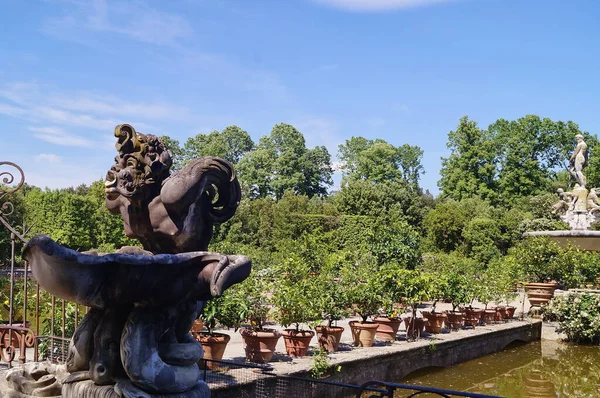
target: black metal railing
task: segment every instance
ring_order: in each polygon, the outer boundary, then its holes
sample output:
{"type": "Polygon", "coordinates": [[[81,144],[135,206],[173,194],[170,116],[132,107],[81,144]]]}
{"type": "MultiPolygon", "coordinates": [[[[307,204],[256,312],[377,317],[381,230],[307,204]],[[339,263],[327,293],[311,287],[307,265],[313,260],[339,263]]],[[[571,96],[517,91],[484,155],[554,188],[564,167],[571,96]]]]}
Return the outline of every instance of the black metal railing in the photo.
{"type": "Polygon", "coordinates": [[[384,389],[386,391],[381,395],[372,395],[368,397],[388,397],[393,398],[396,391],[400,390],[409,392],[414,391],[409,395],[406,396],[406,398],[414,397],[423,394],[432,394],[436,396],[447,398],[456,397],[485,398],[502,398],[500,397],[481,394],[465,392],[443,389],[432,387],[411,385],[396,383],[373,380],[362,384],[356,394],[356,398],[364,398],[363,393],[370,391],[374,388],[384,389]]]}
{"type": "Polygon", "coordinates": [[[222,361],[203,359],[200,366],[203,370],[203,379],[211,389],[212,397],[221,398],[239,396],[239,397],[274,398],[292,397],[297,398],[315,398],[319,397],[344,398],[354,397],[363,398],[386,397],[390,398],[397,397],[402,393],[404,397],[413,397],[421,395],[444,397],[458,397],[489,398],[494,396],[429,387],[377,381],[369,381],[361,385],[337,382],[324,379],[316,379],[296,376],[276,374],[271,366],[244,363],[229,361],[222,361]]]}

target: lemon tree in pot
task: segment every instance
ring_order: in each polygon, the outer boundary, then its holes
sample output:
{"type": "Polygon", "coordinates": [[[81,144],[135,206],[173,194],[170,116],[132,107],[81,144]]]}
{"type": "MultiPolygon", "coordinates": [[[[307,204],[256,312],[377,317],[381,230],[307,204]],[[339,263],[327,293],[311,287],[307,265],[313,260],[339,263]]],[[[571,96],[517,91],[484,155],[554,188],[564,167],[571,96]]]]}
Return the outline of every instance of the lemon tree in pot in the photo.
{"type": "Polygon", "coordinates": [[[402,290],[398,283],[397,277],[398,273],[405,268],[397,263],[388,263],[381,266],[377,272],[376,277],[381,293],[381,307],[378,314],[373,320],[379,324],[376,335],[376,339],[384,341],[395,341],[397,332],[402,321],[400,317],[401,303],[403,299],[402,294],[402,290]]]}
{"type": "Polygon", "coordinates": [[[245,301],[246,305],[245,320],[250,322],[250,326],[239,329],[244,341],[244,346],[247,360],[251,362],[260,363],[266,363],[270,361],[274,353],[278,341],[281,336],[280,332],[274,329],[265,327],[272,309],[271,297],[272,285],[272,278],[268,270],[262,270],[254,273],[243,282],[235,286],[234,292],[240,298],[245,301]]]}
{"type": "Polygon", "coordinates": [[[546,237],[528,237],[516,246],[509,252],[509,256],[513,257],[520,263],[522,280],[525,282],[524,287],[529,301],[531,305],[536,307],[547,303],[551,300],[558,285],[556,281],[560,279],[560,265],[556,260],[560,255],[562,250],[556,242],[551,241],[546,237]]]}
{"type": "Polygon", "coordinates": [[[423,315],[428,321],[425,327],[426,331],[433,334],[439,334],[447,318],[447,313],[436,311],[436,306],[438,302],[446,296],[447,288],[447,281],[444,273],[422,273],[421,276],[423,279],[424,292],[427,299],[433,301],[430,311],[422,311],[423,315]]]}
{"type": "Polygon", "coordinates": [[[406,334],[407,340],[411,340],[418,339],[421,335],[427,322],[424,318],[417,316],[417,309],[420,304],[428,298],[430,278],[425,274],[416,270],[400,270],[397,275],[398,285],[401,288],[400,293],[407,308],[411,311],[403,317],[406,329],[406,334]]]}
{"type": "Polygon", "coordinates": [[[351,303],[355,313],[360,317],[360,321],[351,321],[350,326],[355,346],[368,347],[373,345],[378,324],[367,319],[377,314],[382,303],[382,295],[381,286],[378,282],[376,276],[376,268],[374,259],[364,255],[360,260],[353,263],[348,263],[343,266],[341,270],[341,283],[347,295],[349,303],[351,303]]]}
{"type": "Polygon", "coordinates": [[[344,328],[337,325],[337,321],[341,320],[348,315],[348,299],[339,278],[337,276],[337,269],[327,269],[322,271],[318,278],[316,278],[315,283],[318,293],[315,299],[315,303],[322,319],[326,321],[327,325],[317,325],[315,329],[317,336],[319,347],[329,352],[333,352],[337,351],[344,328]]]}
{"type": "Polygon", "coordinates": [[[477,297],[478,301],[485,305],[480,322],[482,324],[491,324],[497,320],[497,311],[495,307],[490,307],[490,302],[499,302],[501,298],[501,275],[492,272],[488,269],[478,278],[477,282],[478,292],[477,297]]]}
{"type": "Polygon", "coordinates": [[[465,314],[461,311],[458,310],[459,306],[466,304],[468,300],[467,291],[467,287],[470,281],[464,273],[456,272],[452,272],[447,275],[446,282],[446,298],[451,301],[452,310],[447,312],[447,316],[448,328],[451,330],[457,330],[462,328],[465,314]]]}
{"type": "Polygon", "coordinates": [[[518,296],[517,287],[520,278],[521,272],[519,264],[512,256],[506,256],[490,263],[488,267],[488,272],[495,274],[498,282],[498,296],[499,304],[496,308],[498,321],[507,321],[513,318],[516,310],[515,306],[511,305],[518,296]]]}
{"type": "Polygon", "coordinates": [[[246,306],[244,301],[232,294],[226,294],[220,297],[212,299],[205,303],[200,316],[207,331],[205,332],[192,331],[193,337],[202,344],[204,353],[203,358],[208,360],[205,365],[210,369],[214,369],[218,368],[218,362],[213,362],[209,360],[220,361],[223,357],[227,345],[230,340],[229,334],[214,332],[218,322],[222,327],[238,329],[246,317],[246,306]]]}
{"type": "Polygon", "coordinates": [[[282,261],[277,272],[279,276],[276,282],[273,294],[272,301],[275,307],[275,317],[280,325],[286,328],[282,333],[286,348],[287,354],[296,357],[304,357],[309,349],[311,339],[314,335],[313,331],[301,328],[302,324],[313,322],[321,316],[315,303],[318,296],[317,276],[312,275],[307,264],[295,254],[291,254],[288,258],[282,261]],[[295,328],[289,328],[292,324],[295,328]]]}

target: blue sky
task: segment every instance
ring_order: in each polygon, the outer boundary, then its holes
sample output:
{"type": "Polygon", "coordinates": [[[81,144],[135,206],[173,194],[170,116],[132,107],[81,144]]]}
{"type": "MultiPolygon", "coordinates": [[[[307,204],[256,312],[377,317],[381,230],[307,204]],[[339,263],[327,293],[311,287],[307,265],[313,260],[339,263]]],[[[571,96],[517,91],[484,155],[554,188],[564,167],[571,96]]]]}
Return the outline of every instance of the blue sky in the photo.
{"type": "Polygon", "coordinates": [[[530,114],[577,122],[583,130],[596,134],[600,125],[600,3],[596,1],[530,0],[159,0],[50,0],[38,1],[0,0],[0,160],[10,160],[24,167],[28,184],[56,188],[88,183],[103,177],[115,154],[112,132],[115,125],[126,121],[144,133],[167,134],[183,143],[190,136],[235,124],[247,130],[256,141],[278,122],[292,123],[306,136],[308,146],[326,145],[335,161],[338,145],[352,136],[383,138],[394,145],[418,145],[424,150],[422,186],[436,194],[441,156],[447,156],[446,137],[464,114],[485,127],[499,117],[511,119],[530,114]]]}

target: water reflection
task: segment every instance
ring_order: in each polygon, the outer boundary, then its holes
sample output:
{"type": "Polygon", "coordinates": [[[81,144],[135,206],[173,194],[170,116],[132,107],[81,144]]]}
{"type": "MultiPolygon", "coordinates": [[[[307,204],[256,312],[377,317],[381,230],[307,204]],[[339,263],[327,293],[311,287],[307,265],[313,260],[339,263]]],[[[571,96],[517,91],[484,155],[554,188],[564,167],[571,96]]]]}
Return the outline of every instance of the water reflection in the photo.
{"type": "Polygon", "coordinates": [[[513,346],[499,353],[460,364],[447,369],[423,371],[413,374],[401,381],[402,383],[424,385],[515,398],[600,397],[600,346],[591,346],[573,345],[549,341],[544,341],[523,345],[513,346]]]}

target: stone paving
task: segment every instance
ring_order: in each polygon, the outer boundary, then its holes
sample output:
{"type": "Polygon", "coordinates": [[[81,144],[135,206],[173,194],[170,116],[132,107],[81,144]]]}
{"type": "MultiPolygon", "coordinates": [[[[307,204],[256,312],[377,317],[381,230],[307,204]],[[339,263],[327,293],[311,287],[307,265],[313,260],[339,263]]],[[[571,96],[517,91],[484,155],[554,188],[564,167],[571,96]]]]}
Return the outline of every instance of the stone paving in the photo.
{"type": "MultiPolygon", "coordinates": [[[[242,338],[240,334],[232,329],[216,329],[215,331],[229,334],[231,339],[227,346],[223,360],[245,361],[245,356],[244,347],[242,338]]],[[[344,331],[341,339],[340,348],[340,352],[332,355],[334,357],[341,355],[347,355],[351,351],[362,351],[365,349],[353,347],[352,342],[352,338],[348,322],[360,319],[356,317],[351,317],[338,322],[338,326],[344,327],[344,331]]],[[[294,364],[305,363],[307,359],[291,359],[285,352],[285,345],[281,337],[277,345],[275,354],[271,364],[279,368],[281,363],[294,364]]],[[[524,294],[522,291],[514,302],[510,304],[516,307],[515,318],[520,318],[523,313],[527,314],[530,308],[528,300],[524,299],[524,294]]],[[[448,303],[438,303],[436,306],[436,311],[452,310],[452,306],[448,303]]],[[[402,323],[398,335],[398,342],[405,341],[404,332],[404,326],[402,323]]],[[[278,330],[285,329],[279,325],[273,324],[267,327],[278,330]]],[[[317,348],[317,341],[315,336],[311,342],[311,348],[317,348]]],[[[484,308],[484,305],[476,302],[472,305],[475,307],[484,308]]],[[[471,330],[463,330],[455,333],[469,333],[471,330]]],[[[382,343],[377,343],[376,347],[386,346],[382,343]]],[[[436,336],[442,336],[447,333],[443,333],[436,336]]],[[[474,330],[481,330],[479,327],[474,330]]]]}

